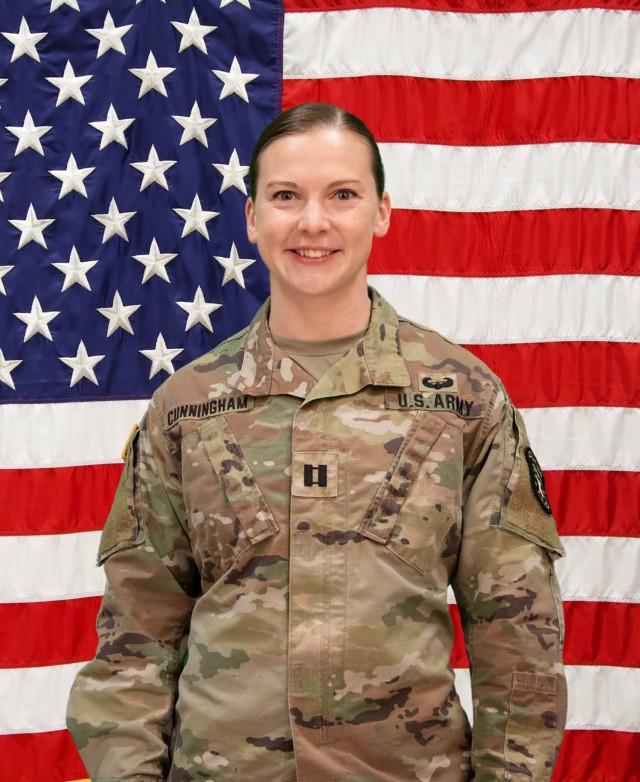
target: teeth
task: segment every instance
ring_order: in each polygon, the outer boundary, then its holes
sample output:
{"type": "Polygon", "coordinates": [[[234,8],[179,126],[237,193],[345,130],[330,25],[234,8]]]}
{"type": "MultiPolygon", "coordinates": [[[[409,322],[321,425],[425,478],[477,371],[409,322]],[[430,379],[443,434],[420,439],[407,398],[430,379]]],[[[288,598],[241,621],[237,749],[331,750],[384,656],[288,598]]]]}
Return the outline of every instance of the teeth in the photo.
{"type": "Polygon", "coordinates": [[[298,254],[304,257],[311,258],[320,258],[325,257],[332,252],[328,250],[315,250],[299,249],[298,254]]]}

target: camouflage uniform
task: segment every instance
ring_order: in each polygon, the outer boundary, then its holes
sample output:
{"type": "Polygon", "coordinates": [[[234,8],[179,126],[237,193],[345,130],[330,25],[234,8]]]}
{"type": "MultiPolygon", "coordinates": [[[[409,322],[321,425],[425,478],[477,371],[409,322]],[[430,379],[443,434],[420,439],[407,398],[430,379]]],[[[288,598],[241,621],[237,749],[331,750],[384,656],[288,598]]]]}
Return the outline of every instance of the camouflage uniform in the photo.
{"type": "Polygon", "coordinates": [[[70,698],[68,726],[95,781],[168,782],[446,782],[549,781],[565,720],[566,698],[561,662],[562,631],[561,604],[552,563],[563,552],[521,420],[495,376],[465,350],[400,317],[374,291],[371,323],[363,339],[317,383],[273,345],[263,307],[249,327],[178,372],[155,393],[138,436],[129,447],[125,470],[102,538],[99,559],[106,567],[108,586],[98,620],[98,655],[79,673],[70,698]],[[451,583],[460,606],[471,663],[474,711],[473,732],[459,703],[449,659],[453,636],[446,594],[451,583]]]}

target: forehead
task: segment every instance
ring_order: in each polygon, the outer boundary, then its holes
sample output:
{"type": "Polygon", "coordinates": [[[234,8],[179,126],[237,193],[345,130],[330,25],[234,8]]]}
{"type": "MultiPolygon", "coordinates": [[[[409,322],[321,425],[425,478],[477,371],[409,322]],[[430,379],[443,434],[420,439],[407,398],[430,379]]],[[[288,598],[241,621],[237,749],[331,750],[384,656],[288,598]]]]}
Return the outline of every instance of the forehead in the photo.
{"type": "Polygon", "coordinates": [[[349,176],[361,179],[373,178],[371,158],[371,152],[367,141],[357,133],[340,127],[319,127],[305,132],[286,135],[277,139],[264,149],[260,156],[260,176],[268,179],[288,173],[288,176],[327,175],[333,176],[338,173],[342,176],[349,176]]]}

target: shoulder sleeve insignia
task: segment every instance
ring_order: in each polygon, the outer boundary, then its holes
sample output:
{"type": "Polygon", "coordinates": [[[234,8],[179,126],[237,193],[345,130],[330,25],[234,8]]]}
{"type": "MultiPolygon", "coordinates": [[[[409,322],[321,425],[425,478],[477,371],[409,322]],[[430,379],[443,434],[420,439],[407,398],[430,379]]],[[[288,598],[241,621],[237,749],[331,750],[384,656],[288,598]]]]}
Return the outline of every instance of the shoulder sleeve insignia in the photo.
{"type": "Polygon", "coordinates": [[[550,515],[552,511],[546,491],[544,477],[542,470],[531,448],[527,446],[524,451],[525,457],[528,464],[532,489],[538,501],[545,513],[550,515]]]}
{"type": "Polygon", "coordinates": [[[121,456],[122,460],[126,462],[127,453],[130,446],[139,429],[138,423],[134,424],[125,444],[121,456]]]}

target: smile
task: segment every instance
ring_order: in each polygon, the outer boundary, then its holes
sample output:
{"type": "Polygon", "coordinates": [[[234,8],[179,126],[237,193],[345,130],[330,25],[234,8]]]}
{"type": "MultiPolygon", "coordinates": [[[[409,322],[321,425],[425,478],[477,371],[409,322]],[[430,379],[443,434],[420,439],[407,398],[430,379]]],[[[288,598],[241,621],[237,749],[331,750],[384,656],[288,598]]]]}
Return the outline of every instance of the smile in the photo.
{"type": "Polygon", "coordinates": [[[295,252],[299,255],[306,258],[317,259],[326,257],[331,254],[332,254],[333,250],[307,249],[297,249],[295,252]]]}

